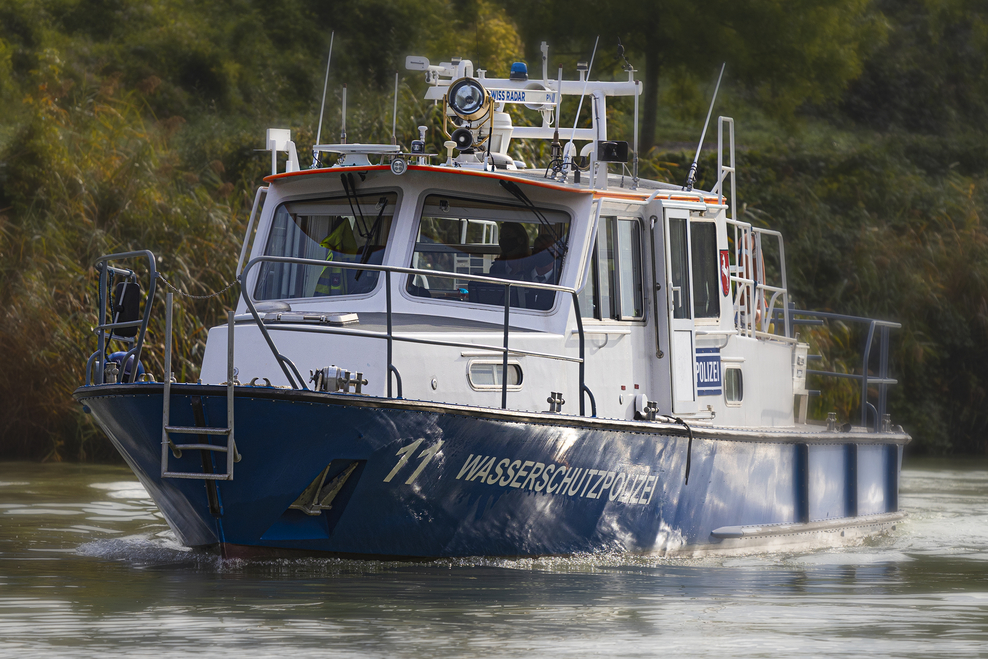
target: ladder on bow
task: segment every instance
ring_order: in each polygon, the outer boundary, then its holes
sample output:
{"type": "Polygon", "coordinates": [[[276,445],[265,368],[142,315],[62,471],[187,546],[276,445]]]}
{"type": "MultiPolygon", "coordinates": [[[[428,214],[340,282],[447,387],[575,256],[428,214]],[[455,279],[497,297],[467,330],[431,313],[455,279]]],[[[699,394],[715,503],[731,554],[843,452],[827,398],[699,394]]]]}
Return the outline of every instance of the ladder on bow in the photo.
{"type": "Polygon", "coordinates": [[[240,460],[234,437],[234,368],[233,364],[234,338],[234,311],[228,315],[227,411],[227,427],[211,427],[206,425],[200,397],[194,397],[193,404],[196,426],[175,426],[170,423],[171,385],[172,311],[173,293],[167,293],[166,309],[165,371],[163,397],[161,455],[161,478],[197,479],[209,481],[234,480],[234,463],[240,460]],[[202,456],[202,471],[172,471],[169,467],[169,452],[175,459],[181,459],[183,451],[200,451],[202,456]],[[214,472],[212,454],[226,453],[225,472],[214,472]],[[200,441],[193,443],[175,443],[173,435],[184,436],[196,436],[200,441]],[[225,443],[212,444],[209,440],[210,436],[226,437],[225,443]]]}

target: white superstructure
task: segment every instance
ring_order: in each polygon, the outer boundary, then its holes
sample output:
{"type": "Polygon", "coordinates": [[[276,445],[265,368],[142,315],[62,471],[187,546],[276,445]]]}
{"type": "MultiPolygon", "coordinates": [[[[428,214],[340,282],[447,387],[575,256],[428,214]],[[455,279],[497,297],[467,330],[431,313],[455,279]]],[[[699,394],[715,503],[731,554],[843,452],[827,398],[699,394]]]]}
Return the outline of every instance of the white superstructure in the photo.
{"type": "MultiPolygon", "coordinates": [[[[719,182],[712,192],[684,191],[677,186],[640,180],[624,163],[629,145],[607,139],[606,96],[637,96],[641,90],[631,71],[627,82],[550,79],[489,79],[466,59],[432,66],[425,58],[409,58],[408,67],[426,72],[429,99],[443,101],[451,139],[432,165],[419,140],[408,155],[391,145],[316,145],[315,154],[338,153],[337,165],[300,171],[294,144],[281,133],[268,143],[289,154],[286,171],[271,175],[257,197],[262,200],[244,283],[277,349],[305,376],[332,365],[363,376],[362,394],[386,395],[393,370],[405,398],[477,406],[576,414],[591,400],[599,417],[630,419],[662,415],[732,427],[793,427],[795,395],[805,395],[805,348],[796,341],[789,315],[782,236],[733,219],[724,190],[734,195],[733,121],[722,117],[719,123],[719,182]],[[526,169],[508,153],[512,139],[556,139],[556,159],[543,169],[526,169]],[[593,120],[590,129],[557,127],[557,108],[563,96],[585,97],[593,120]],[[506,103],[521,104],[541,116],[541,126],[515,127],[504,110],[506,103]],[[511,233],[528,242],[515,257],[505,251],[511,233]],[[505,335],[504,280],[510,280],[508,331],[505,335]],[[265,262],[265,258],[310,259],[306,264],[265,262]],[[588,392],[580,392],[580,338],[583,342],[583,381],[588,392]],[[535,273],[538,260],[551,277],[543,284],[535,273]],[[354,269],[360,263],[392,271],[354,269]],[[392,355],[387,356],[389,317],[392,355]]],[[[236,361],[240,382],[261,376],[286,386],[290,381],[242,299],[237,310],[236,361]]],[[[203,384],[226,381],[226,326],[210,331],[202,372],[203,384]]]]}

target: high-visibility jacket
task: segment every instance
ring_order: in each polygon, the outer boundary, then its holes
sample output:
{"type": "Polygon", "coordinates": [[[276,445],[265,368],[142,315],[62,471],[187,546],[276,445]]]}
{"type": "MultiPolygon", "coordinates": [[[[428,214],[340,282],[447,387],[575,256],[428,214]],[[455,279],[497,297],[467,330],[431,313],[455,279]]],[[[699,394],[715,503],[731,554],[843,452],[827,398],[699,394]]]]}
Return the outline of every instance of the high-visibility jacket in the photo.
{"type": "MultiPolygon", "coordinates": [[[[329,261],[356,262],[358,249],[350,223],[347,218],[343,218],[339,225],[320,244],[329,250],[325,260],[329,261]]],[[[315,296],[347,295],[348,270],[328,266],[323,269],[315,288],[315,296]]]]}

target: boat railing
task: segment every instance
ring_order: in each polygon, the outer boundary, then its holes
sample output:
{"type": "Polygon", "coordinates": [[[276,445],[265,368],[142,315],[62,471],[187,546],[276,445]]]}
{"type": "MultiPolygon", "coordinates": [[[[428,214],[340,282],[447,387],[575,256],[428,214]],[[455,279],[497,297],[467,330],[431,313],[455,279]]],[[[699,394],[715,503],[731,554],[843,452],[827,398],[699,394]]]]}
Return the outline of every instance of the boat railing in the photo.
{"type": "Polygon", "coordinates": [[[87,359],[85,385],[104,384],[107,376],[106,371],[108,361],[107,352],[110,342],[114,340],[131,345],[119,362],[119,381],[135,383],[155,293],[157,279],[156,262],[153,253],[147,250],[102,255],[94,264],[94,268],[99,272],[98,309],[98,324],[93,330],[97,337],[98,349],[87,359]],[[118,267],[110,263],[146,259],[149,282],[146,296],[143,301],[143,312],[138,319],[130,320],[116,320],[120,314],[113,314],[107,319],[107,307],[112,304],[114,286],[122,282],[139,286],[139,277],[135,269],[118,267]],[[127,336],[117,331],[137,328],[133,336],[127,336]]]}
{"type": "Polygon", "coordinates": [[[783,235],[777,231],[754,227],[750,223],[728,219],[727,224],[733,230],[734,260],[729,266],[730,279],[734,293],[733,308],[736,327],[740,335],[767,339],[789,341],[791,336],[791,322],[785,263],[785,253],[783,235]],[[767,272],[764,256],[768,241],[776,242],[779,272],[778,286],[767,283],[767,272]],[[782,327],[775,326],[776,322],[782,322],[782,327]]]}
{"type": "Polygon", "coordinates": [[[718,119],[718,155],[717,162],[718,180],[712,191],[718,198],[721,203],[727,201],[727,195],[724,188],[727,182],[730,186],[730,203],[728,204],[729,220],[735,220],[736,196],[736,176],[734,126],[733,118],[721,116],[718,119]],[[728,165],[724,164],[725,128],[727,126],[728,148],[728,165]]]}
{"type": "Polygon", "coordinates": [[[256,191],[241,251],[237,266],[236,275],[240,276],[250,246],[255,222],[259,214],[258,212],[263,199],[267,197],[268,187],[260,186],[256,191]]]}
{"type": "Polygon", "coordinates": [[[719,116],[718,123],[717,181],[712,190],[721,203],[726,203],[729,189],[730,201],[727,205],[727,225],[733,230],[734,262],[729,264],[730,278],[734,292],[734,313],[736,326],[740,335],[776,340],[790,337],[791,324],[785,265],[784,241],[781,232],[755,227],[736,218],[736,158],[733,117],[719,116]],[[780,276],[779,286],[768,284],[764,258],[763,241],[766,237],[777,241],[780,276]],[[782,332],[775,331],[776,309],[781,309],[782,332]]]}
{"type": "Polygon", "coordinates": [[[756,247],[758,273],[755,294],[756,303],[766,311],[762,316],[758,331],[764,334],[778,334],[770,331],[770,327],[776,308],[782,310],[783,332],[784,337],[790,337],[791,321],[789,314],[789,303],[787,286],[785,253],[783,236],[780,232],[761,228],[752,228],[756,247]],[[776,240],[779,264],[780,286],[767,284],[767,274],[763,256],[765,247],[764,243],[766,238],[776,240]]]}
{"type": "MultiPolygon", "coordinates": [[[[385,371],[387,398],[395,398],[392,376],[397,387],[397,397],[402,398],[400,374],[393,361],[395,342],[486,350],[502,355],[501,409],[507,409],[508,365],[509,355],[521,355],[576,363],[579,367],[579,414],[585,416],[585,398],[590,399],[592,416],[596,417],[596,404],[593,394],[585,382],[585,337],[577,290],[573,288],[551,284],[505,279],[481,275],[392,266],[351,263],[332,261],[331,267],[362,271],[383,272],[385,277],[386,331],[357,330],[344,327],[323,326],[299,328],[294,327],[290,330],[344,335],[379,339],[386,342],[387,362],[385,371]],[[501,345],[488,345],[403,335],[394,333],[392,301],[392,274],[398,275],[425,276],[504,285],[503,322],[502,326],[503,340],[501,345]],[[537,289],[571,294],[579,339],[579,356],[515,349],[510,347],[511,288],[537,289]]],[[[279,351],[247,290],[245,283],[251,270],[259,263],[282,263],[323,267],[327,267],[328,262],[324,260],[276,256],[261,256],[253,259],[245,266],[240,276],[241,294],[254,321],[292,388],[307,390],[304,379],[293,362],[279,351]]]]}
{"type": "Polygon", "coordinates": [[[849,373],[806,369],[807,375],[815,375],[823,377],[858,380],[861,386],[860,399],[861,427],[869,427],[868,418],[869,411],[873,416],[873,423],[870,427],[876,432],[887,432],[891,431],[887,405],[888,388],[899,382],[889,375],[889,356],[890,330],[901,328],[901,323],[829,312],[791,309],[790,313],[793,317],[793,334],[797,325],[821,325],[826,321],[834,321],[868,325],[861,356],[861,373],[849,373]],[[872,375],[870,366],[876,333],[878,337],[878,372],[872,375]],[[878,386],[876,405],[869,402],[868,395],[870,386],[878,386]]]}

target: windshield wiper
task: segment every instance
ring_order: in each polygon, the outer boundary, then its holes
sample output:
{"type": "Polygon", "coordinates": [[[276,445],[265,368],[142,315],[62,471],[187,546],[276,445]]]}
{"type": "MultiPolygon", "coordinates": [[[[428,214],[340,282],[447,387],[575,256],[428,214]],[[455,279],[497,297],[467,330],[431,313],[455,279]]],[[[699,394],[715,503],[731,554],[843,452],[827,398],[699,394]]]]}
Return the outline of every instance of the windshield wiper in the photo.
{"type": "Polygon", "coordinates": [[[363,226],[363,230],[358,226],[358,233],[366,240],[370,234],[367,230],[366,223],[357,195],[352,173],[340,174],[341,181],[354,218],[360,217],[361,223],[363,226]],[[356,201],[356,210],[354,210],[354,204],[356,201]]]}
{"type": "Polygon", "coordinates": [[[565,256],[568,247],[565,243],[560,243],[561,239],[557,234],[553,226],[533,203],[521,188],[512,181],[504,179],[499,179],[499,183],[504,189],[510,193],[535,215],[541,225],[545,227],[553,240],[553,244],[557,245],[560,252],[559,257],[565,256]]]}
{"type": "MultiPolygon", "coordinates": [[[[360,264],[363,265],[369,261],[372,246],[378,246],[380,238],[380,228],[384,212],[387,206],[387,198],[382,196],[379,200],[380,208],[379,212],[371,229],[365,241],[364,250],[361,256],[360,264]],[[370,239],[373,235],[373,240],[370,239]]],[[[355,281],[359,279],[364,270],[359,270],[355,276],[355,281]]]]}

